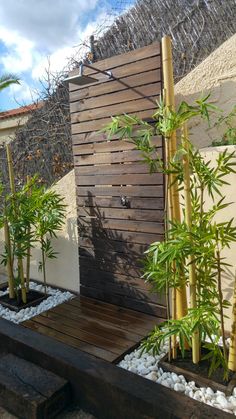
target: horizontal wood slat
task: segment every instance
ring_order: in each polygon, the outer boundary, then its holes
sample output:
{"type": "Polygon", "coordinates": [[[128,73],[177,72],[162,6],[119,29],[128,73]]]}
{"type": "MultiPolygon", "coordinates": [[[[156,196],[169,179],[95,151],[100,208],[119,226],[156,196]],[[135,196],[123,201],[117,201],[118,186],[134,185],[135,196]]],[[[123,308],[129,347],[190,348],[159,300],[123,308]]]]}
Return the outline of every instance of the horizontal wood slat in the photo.
{"type": "Polygon", "coordinates": [[[140,244],[130,243],[123,241],[109,240],[109,241],[104,238],[88,237],[79,237],[79,244],[80,248],[89,252],[90,250],[96,252],[96,251],[100,252],[111,253],[115,252],[116,253],[125,253],[130,252],[131,254],[135,253],[136,254],[143,255],[145,251],[149,245],[148,243],[144,244],[140,244]]]}
{"type": "Polygon", "coordinates": [[[136,174],[134,177],[132,174],[116,175],[103,175],[102,177],[98,175],[92,176],[80,175],[76,175],[76,183],[78,186],[97,185],[163,185],[163,175],[160,173],[156,173],[151,175],[149,174],[136,174]]]}
{"type": "Polygon", "coordinates": [[[163,210],[146,210],[140,209],[142,210],[135,209],[107,208],[99,207],[99,210],[93,210],[93,208],[87,208],[81,207],[79,209],[80,217],[90,218],[95,217],[99,219],[102,218],[106,219],[113,218],[118,219],[137,220],[150,221],[163,222],[163,210]]]}
{"type": "MultiPolygon", "coordinates": [[[[95,81],[89,87],[95,87],[99,84],[104,84],[111,83],[113,80],[118,82],[118,80],[122,81],[122,79],[132,75],[141,74],[147,71],[156,69],[160,69],[160,56],[157,56],[140,61],[127,64],[120,66],[116,68],[113,74],[114,78],[109,78],[102,74],[98,72],[93,72],[94,77],[95,81]]],[[[78,89],[78,86],[70,82],[70,91],[74,92],[73,91],[78,89]]],[[[160,77],[157,77],[156,81],[160,81],[160,77]]],[[[79,88],[82,92],[83,87],[79,88]]],[[[118,83],[122,86],[121,82],[118,83]]]]}
{"type": "Polygon", "coordinates": [[[163,198],[164,193],[162,186],[146,186],[145,188],[141,188],[138,186],[121,186],[119,187],[115,186],[105,187],[107,186],[101,187],[103,186],[97,187],[92,187],[80,186],[78,189],[78,196],[88,196],[92,198],[94,196],[117,196],[121,197],[123,195],[127,197],[127,198],[135,196],[136,197],[159,197],[163,198]]]}
{"type": "MultiPolygon", "coordinates": [[[[111,142],[115,140],[117,140],[121,141],[120,138],[120,134],[118,133],[108,137],[108,134],[104,132],[100,131],[94,131],[90,132],[73,134],[72,137],[72,141],[74,146],[78,145],[82,145],[94,143],[105,143],[109,141],[111,142]]],[[[139,129],[141,129],[137,126],[134,126],[133,129],[132,138],[139,136],[139,129]]],[[[150,118],[148,121],[152,126],[153,122],[150,118]]],[[[128,140],[124,139],[123,141],[125,142],[128,140]]],[[[155,139],[158,136],[154,136],[155,139]]],[[[109,121],[111,122],[110,118],[109,121]]]]}
{"type": "MultiPolygon", "coordinates": [[[[127,151],[123,151],[111,153],[99,153],[79,156],[77,155],[74,156],[75,165],[82,166],[101,164],[123,163],[126,162],[139,162],[143,161],[141,153],[139,150],[129,150],[127,151]]],[[[160,148],[161,149],[157,149],[157,151],[159,158],[162,158],[162,149],[160,148]]],[[[154,158],[156,157],[156,153],[152,153],[154,158]]]]}
{"type": "Polygon", "coordinates": [[[132,309],[165,319],[166,319],[167,315],[166,308],[165,306],[155,304],[140,298],[133,298],[125,296],[107,292],[99,290],[100,289],[85,286],[81,285],[81,293],[85,296],[92,298],[96,298],[102,301],[107,301],[120,306],[129,308],[132,307],[132,309]]]}
{"type": "Polygon", "coordinates": [[[124,114],[124,105],[125,107],[125,114],[135,114],[140,111],[147,110],[155,110],[156,106],[156,103],[159,98],[159,94],[152,90],[152,95],[146,98],[138,99],[130,101],[123,103],[118,103],[113,105],[105,106],[93,109],[85,110],[81,112],[71,113],[71,123],[74,124],[81,122],[93,120],[93,121],[108,117],[120,115],[124,114]]]}
{"type": "MultiPolygon", "coordinates": [[[[118,67],[123,66],[129,63],[137,62],[140,60],[144,60],[149,58],[160,54],[160,42],[156,42],[151,45],[120,55],[111,57],[100,61],[95,63],[96,68],[103,70],[110,70],[118,67]]],[[[91,75],[97,72],[88,68],[84,68],[84,74],[91,75]]],[[[75,69],[70,73],[70,77],[79,73],[79,69],[75,69]]]]}
{"type": "MultiPolygon", "coordinates": [[[[136,286],[135,280],[131,280],[129,285],[129,279],[130,278],[126,277],[126,281],[122,282],[117,280],[113,282],[111,280],[110,282],[106,281],[101,277],[99,281],[99,287],[98,287],[97,274],[94,278],[92,275],[86,276],[86,287],[91,287],[95,289],[97,288],[101,291],[109,292],[112,294],[116,294],[122,296],[122,295],[130,298],[134,298],[144,300],[148,302],[164,305],[165,302],[163,296],[161,299],[160,295],[150,293],[150,290],[142,288],[136,286]]],[[[82,279],[82,287],[83,285],[83,277],[82,279]]]]}
{"type": "MultiPolygon", "coordinates": [[[[119,78],[132,88],[122,85],[119,80],[109,79],[93,70],[85,69],[85,74],[94,75],[98,80],[91,85],[80,87],[70,84],[70,102],[73,148],[77,194],[78,221],[80,249],[79,253],[81,294],[165,318],[166,314],[165,300],[159,295],[150,293],[150,286],[141,279],[143,253],[152,242],[162,240],[164,235],[164,175],[160,173],[151,174],[142,154],[131,141],[120,139],[118,134],[108,138],[107,134],[99,131],[111,121],[111,117],[126,113],[134,115],[151,122],[162,87],[160,45],[156,43],[151,46],[94,64],[104,70],[111,69],[114,76],[119,78]],[[122,205],[122,197],[126,198],[126,206],[122,205]]],[[[163,158],[163,141],[161,137],[153,136],[152,143],[156,148],[152,158],[163,158]]],[[[133,139],[138,135],[138,127],[133,127],[133,139]]]]}
{"type": "MultiPolygon", "coordinates": [[[[82,133],[87,133],[101,130],[102,129],[109,123],[111,122],[111,113],[108,118],[95,119],[95,120],[92,119],[88,121],[77,123],[73,123],[71,126],[72,135],[82,133]]],[[[130,112],[131,115],[135,115],[141,119],[145,119],[149,120],[153,117],[152,116],[156,109],[156,105],[154,103],[151,109],[147,105],[147,110],[137,111],[130,112]]],[[[121,114],[123,114],[125,110],[125,106],[121,112],[121,114]]]]}
{"type": "MultiPolygon", "coordinates": [[[[86,207],[87,209],[91,207],[114,208],[123,208],[120,197],[93,197],[91,200],[89,197],[77,196],[77,203],[78,207],[86,207]]],[[[164,209],[164,198],[156,197],[148,197],[150,198],[142,197],[132,197],[132,201],[129,202],[129,208],[134,209],[142,209],[146,210],[160,209],[164,209]]]]}
{"type": "Polygon", "coordinates": [[[76,166],[75,169],[75,173],[77,177],[79,174],[84,175],[96,175],[129,174],[150,174],[149,169],[147,165],[144,161],[139,161],[136,163],[126,162],[122,164],[123,163],[115,164],[109,164],[81,166],[76,166]]]}
{"type": "MultiPolygon", "coordinates": [[[[85,87],[82,89],[76,90],[70,93],[70,100],[71,104],[76,101],[80,100],[81,101],[88,98],[92,100],[98,96],[110,94],[124,90],[128,90],[130,93],[130,89],[123,85],[119,81],[113,80],[108,80],[104,83],[94,84],[91,86],[85,87]]],[[[145,85],[153,83],[160,82],[161,78],[161,70],[156,68],[156,62],[154,62],[154,70],[148,70],[144,68],[145,72],[140,73],[136,74],[126,77],[122,77],[122,81],[131,87],[138,88],[145,85]]]]}
{"type": "Polygon", "coordinates": [[[113,240],[116,241],[120,241],[124,240],[126,243],[130,243],[145,244],[163,240],[164,232],[164,226],[160,225],[160,233],[156,234],[157,233],[152,233],[133,232],[122,230],[116,230],[108,229],[110,230],[103,229],[103,230],[97,227],[92,228],[87,225],[85,229],[83,224],[81,226],[79,221],[79,230],[80,236],[84,238],[88,237],[96,239],[101,239],[109,241],[113,240]]]}
{"type": "Polygon", "coordinates": [[[124,230],[132,232],[136,232],[155,233],[161,233],[163,230],[163,224],[160,222],[150,222],[146,221],[141,223],[138,221],[123,219],[111,219],[93,218],[88,220],[82,217],[81,216],[80,222],[80,226],[86,226],[86,225],[94,223],[94,227],[99,226],[99,228],[117,230],[124,230]]]}
{"type": "Polygon", "coordinates": [[[148,84],[147,86],[135,87],[135,90],[131,90],[129,89],[118,92],[108,94],[99,96],[94,98],[84,99],[83,100],[79,99],[77,102],[71,103],[70,108],[71,113],[82,112],[90,110],[94,111],[93,110],[97,108],[105,107],[109,107],[113,105],[140,99],[144,96],[152,97],[154,95],[161,94],[161,81],[156,83],[148,84]]]}
{"type": "MultiPolygon", "coordinates": [[[[80,154],[78,155],[88,154],[109,152],[124,151],[136,149],[136,145],[130,140],[126,140],[124,139],[122,140],[104,141],[104,139],[102,143],[99,142],[97,143],[74,145],[73,147],[73,151],[74,155],[80,154]]],[[[151,145],[156,146],[158,150],[158,148],[162,147],[162,138],[157,136],[153,136],[151,140],[151,145]]]]}

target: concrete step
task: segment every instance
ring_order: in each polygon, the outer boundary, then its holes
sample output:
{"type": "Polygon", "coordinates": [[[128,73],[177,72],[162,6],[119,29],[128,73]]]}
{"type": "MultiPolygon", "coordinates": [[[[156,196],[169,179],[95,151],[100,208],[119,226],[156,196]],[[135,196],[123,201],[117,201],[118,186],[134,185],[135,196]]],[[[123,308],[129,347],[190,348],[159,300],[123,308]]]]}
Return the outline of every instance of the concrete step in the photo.
{"type": "Polygon", "coordinates": [[[67,405],[70,400],[70,390],[68,382],[55,374],[36,365],[12,354],[6,354],[1,357],[0,362],[0,405],[21,419],[48,419],[52,418],[56,415],[67,405]]]}

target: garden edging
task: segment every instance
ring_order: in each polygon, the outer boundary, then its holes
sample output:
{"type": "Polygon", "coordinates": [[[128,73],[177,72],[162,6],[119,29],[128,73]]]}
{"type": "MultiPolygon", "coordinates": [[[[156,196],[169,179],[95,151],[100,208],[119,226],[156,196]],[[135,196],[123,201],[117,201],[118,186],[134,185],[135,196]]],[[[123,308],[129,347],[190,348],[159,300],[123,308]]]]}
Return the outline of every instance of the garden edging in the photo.
{"type": "Polygon", "coordinates": [[[73,398],[82,408],[94,414],[97,418],[110,419],[130,418],[139,419],[149,418],[184,419],[205,419],[210,418],[229,419],[235,416],[194,400],[186,396],[145,379],[130,372],[124,370],[115,365],[99,359],[47,337],[3,319],[0,319],[0,353],[10,352],[51,371],[65,378],[70,382],[73,398]]]}

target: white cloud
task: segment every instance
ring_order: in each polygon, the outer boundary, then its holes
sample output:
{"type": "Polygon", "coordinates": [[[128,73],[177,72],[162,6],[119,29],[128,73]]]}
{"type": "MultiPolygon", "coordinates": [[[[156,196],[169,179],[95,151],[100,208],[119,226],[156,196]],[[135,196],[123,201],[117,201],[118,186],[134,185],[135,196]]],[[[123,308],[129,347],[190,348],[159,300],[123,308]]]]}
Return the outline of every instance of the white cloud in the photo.
{"type": "Polygon", "coordinates": [[[32,99],[32,90],[36,80],[43,78],[45,71],[48,67],[48,58],[50,55],[50,72],[60,72],[65,68],[68,58],[76,55],[76,59],[81,59],[87,49],[83,45],[90,35],[95,32],[98,26],[105,28],[111,23],[107,16],[104,5],[106,5],[108,0],[20,0],[8,0],[0,2],[0,72],[12,72],[17,74],[22,81],[21,86],[13,86],[8,91],[8,96],[13,95],[19,103],[30,102],[32,99]],[[78,50],[79,54],[75,55],[78,50]]]}
{"type": "Polygon", "coordinates": [[[22,0],[7,0],[0,3],[0,23],[10,31],[17,33],[26,39],[30,39],[34,44],[36,48],[46,50],[51,52],[62,45],[68,45],[72,43],[78,27],[82,23],[86,14],[93,11],[97,4],[98,0],[22,0]]]}

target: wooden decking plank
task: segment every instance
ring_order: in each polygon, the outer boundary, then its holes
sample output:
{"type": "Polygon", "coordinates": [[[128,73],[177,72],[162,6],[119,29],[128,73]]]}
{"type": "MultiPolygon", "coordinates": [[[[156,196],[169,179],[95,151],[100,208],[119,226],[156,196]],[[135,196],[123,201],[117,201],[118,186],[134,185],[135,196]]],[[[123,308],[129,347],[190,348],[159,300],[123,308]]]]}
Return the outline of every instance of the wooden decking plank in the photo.
{"type": "Polygon", "coordinates": [[[51,318],[39,315],[39,316],[34,317],[34,322],[49,327],[66,335],[80,340],[87,344],[93,345],[97,347],[111,352],[118,355],[125,349],[118,344],[113,344],[110,340],[95,336],[91,334],[84,330],[79,330],[78,327],[75,327],[62,324],[62,322],[51,319],[51,318]]]}
{"type": "Polygon", "coordinates": [[[112,335],[119,336],[133,342],[134,343],[142,339],[142,335],[129,330],[125,328],[124,329],[120,327],[102,320],[94,319],[94,317],[84,315],[75,310],[76,311],[71,311],[70,307],[66,306],[59,305],[50,310],[68,318],[79,321],[83,321],[86,325],[86,322],[89,326],[95,323],[98,328],[106,331],[112,335]]]}
{"type": "Polygon", "coordinates": [[[78,307],[75,307],[71,306],[73,311],[79,313],[80,311],[80,315],[85,315],[83,316],[87,318],[89,314],[89,316],[95,318],[97,322],[98,320],[110,324],[112,324],[124,330],[124,329],[128,331],[130,330],[140,335],[140,339],[141,338],[146,335],[148,331],[147,329],[143,329],[140,325],[136,324],[133,324],[129,321],[122,320],[113,316],[111,316],[108,314],[97,311],[97,312],[88,308],[84,308],[82,309],[78,307]]]}
{"type": "Polygon", "coordinates": [[[99,307],[104,313],[104,311],[115,312],[118,317],[123,318],[127,318],[131,321],[139,319],[140,320],[145,320],[149,323],[153,321],[155,323],[158,319],[154,316],[148,315],[144,313],[138,312],[131,309],[126,308],[119,306],[114,305],[103,301],[93,299],[85,296],[81,296],[80,298],[76,297],[69,301],[69,302],[77,304],[80,302],[84,305],[87,306],[89,305],[95,307],[99,307]]]}
{"type": "Polygon", "coordinates": [[[50,310],[41,314],[41,316],[54,320],[61,324],[75,328],[79,332],[91,334],[93,336],[99,338],[104,338],[104,340],[110,342],[114,345],[119,345],[119,347],[126,349],[131,346],[134,342],[128,339],[123,338],[114,334],[111,334],[109,330],[104,327],[99,326],[96,322],[89,322],[78,317],[75,319],[71,317],[67,317],[64,313],[59,313],[54,310],[50,310]]]}
{"type": "Polygon", "coordinates": [[[116,359],[120,359],[125,353],[136,346],[151,331],[153,327],[164,319],[159,318],[129,309],[128,309],[81,295],[77,297],[36,316],[30,320],[23,322],[24,326],[45,335],[86,352],[109,362],[115,362],[116,359]]]}
{"type": "Polygon", "coordinates": [[[110,362],[117,358],[117,355],[109,351],[98,348],[94,345],[90,345],[80,340],[64,334],[49,327],[42,325],[38,323],[33,320],[28,320],[23,323],[24,327],[34,330],[43,335],[45,335],[55,339],[68,345],[81,350],[102,359],[106,360],[110,362]]]}

